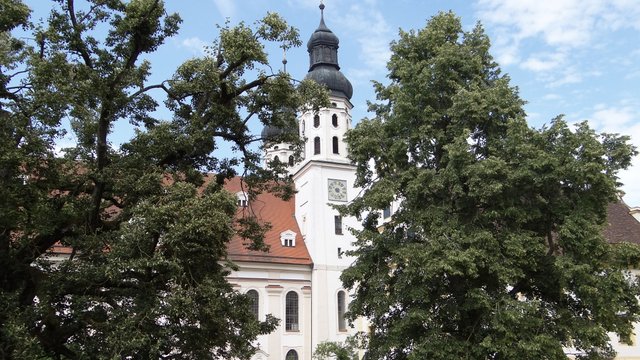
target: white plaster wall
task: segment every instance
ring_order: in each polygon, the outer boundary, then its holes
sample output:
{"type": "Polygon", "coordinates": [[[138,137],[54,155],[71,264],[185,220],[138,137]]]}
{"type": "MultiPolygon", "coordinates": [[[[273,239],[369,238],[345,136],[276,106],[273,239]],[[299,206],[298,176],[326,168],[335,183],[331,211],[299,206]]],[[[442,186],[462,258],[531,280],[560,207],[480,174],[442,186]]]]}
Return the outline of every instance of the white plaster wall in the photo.
{"type": "Polygon", "coordinates": [[[264,263],[252,263],[238,262],[239,270],[231,273],[228,277],[228,281],[233,284],[236,290],[245,293],[252,289],[259,292],[259,318],[263,321],[268,313],[282,320],[275,331],[267,335],[259,336],[257,340],[260,350],[252,359],[284,359],[288,350],[293,349],[297,351],[300,359],[312,359],[311,332],[312,323],[311,284],[311,267],[306,265],[295,265],[264,263]],[[290,290],[298,293],[299,305],[299,331],[285,331],[285,297],[290,290]]]}

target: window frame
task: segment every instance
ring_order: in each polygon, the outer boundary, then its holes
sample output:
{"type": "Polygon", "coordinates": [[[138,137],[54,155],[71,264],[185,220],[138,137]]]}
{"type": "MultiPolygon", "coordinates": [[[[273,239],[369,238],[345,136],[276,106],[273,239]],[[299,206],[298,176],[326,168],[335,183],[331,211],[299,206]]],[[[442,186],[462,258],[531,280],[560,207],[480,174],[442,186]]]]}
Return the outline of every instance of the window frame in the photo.
{"type": "Polygon", "coordinates": [[[337,304],[337,326],[339,332],[346,332],[347,330],[346,320],[345,316],[346,310],[346,292],[343,290],[339,290],[336,296],[337,304]]]}
{"type": "Polygon", "coordinates": [[[293,349],[291,349],[286,353],[285,358],[285,360],[297,360],[299,359],[297,351],[293,349]]]}
{"type": "Polygon", "coordinates": [[[258,291],[254,289],[249,289],[245,294],[250,300],[250,306],[249,311],[257,318],[255,319],[259,319],[260,313],[260,295],[258,291]]]}
{"type": "Polygon", "coordinates": [[[387,219],[391,217],[392,215],[392,207],[390,203],[389,206],[385,207],[382,212],[383,218],[383,219],[387,219]]]}
{"type": "Polygon", "coordinates": [[[338,215],[334,215],[334,233],[337,235],[343,235],[343,221],[342,216],[338,215]]]}
{"type": "Polygon", "coordinates": [[[290,332],[300,332],[299,312],[299,296],[297,292],[293,291],[289,291],[285,296],[285,331],[290,332]]]}

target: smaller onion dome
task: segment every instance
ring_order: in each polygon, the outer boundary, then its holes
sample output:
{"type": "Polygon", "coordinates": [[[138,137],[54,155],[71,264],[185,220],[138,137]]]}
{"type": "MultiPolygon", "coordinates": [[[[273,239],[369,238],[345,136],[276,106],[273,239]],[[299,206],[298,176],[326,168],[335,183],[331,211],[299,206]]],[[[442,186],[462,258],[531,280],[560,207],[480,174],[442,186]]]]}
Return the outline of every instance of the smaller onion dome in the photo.
{"type": "Polygon", "coordinates": [[[266,125],[261,132],[261,136],[263,139],[267,139],[279,136],[285,133],[285,130],[276,126],[266,125]]]}

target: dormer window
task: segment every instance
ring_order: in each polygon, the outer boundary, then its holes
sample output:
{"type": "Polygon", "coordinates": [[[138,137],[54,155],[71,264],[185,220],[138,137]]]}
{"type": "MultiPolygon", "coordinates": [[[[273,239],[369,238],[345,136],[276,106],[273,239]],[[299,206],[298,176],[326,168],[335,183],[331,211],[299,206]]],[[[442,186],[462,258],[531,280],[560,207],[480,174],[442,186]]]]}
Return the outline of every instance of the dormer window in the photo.
{"type": "Polygon", "coordinates": [[[237,193],[236,194],[237,200],[237,204],[239,207],[243,207],[243,208],[248,206],[248,197],[246,193],[244,192],[239,192],[237,193]]]}
{"type": "Polygon", "coordinates": [[[287,247],[295,247],[295,245],[296,233],[290,230],[286,230],[280,234],[280,238],[282,246],[287,247]]]}

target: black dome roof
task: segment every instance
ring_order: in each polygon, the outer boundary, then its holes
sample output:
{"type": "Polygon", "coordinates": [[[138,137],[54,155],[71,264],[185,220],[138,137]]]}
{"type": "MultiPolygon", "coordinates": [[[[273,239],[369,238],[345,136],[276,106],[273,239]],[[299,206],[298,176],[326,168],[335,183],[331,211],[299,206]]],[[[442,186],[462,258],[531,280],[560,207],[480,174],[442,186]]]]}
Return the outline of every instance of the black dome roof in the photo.
{"type": "Polygon", "coordinates": [[[310,67],[306,78],[314,80],[320,84],[327,86],[333,95],[346,97],[347,99],[351,99],[353,89],[351,84],[344,74],[340,72],[337,51],[339,47],[339,39],[326,25],[324,21],[323,11],[325,6],[321,3],[321,19],[318,27],[311,36],[307,44],[310,60],[310,67]]]}
{"type": "Polygon", "coordinates": [[[343,73],[333,67],[325,65],[321,65],[316,67],[307,74],[305,78],[312,79],[318,83],[327,86],[333,95],[346,97],[347,99],[351,99],[353,92],[353,86],[343,73]]]}
{"type": "Polygon", "coordinates": [[[339,44],[339,40],[337,36],[325,25],[323,17],[321,17],[321,21],[319,26],[314,32],[307,43],[307,48],[309,52],[316,46],[321,45],[330,46],[338,48],[339,44]]]}

